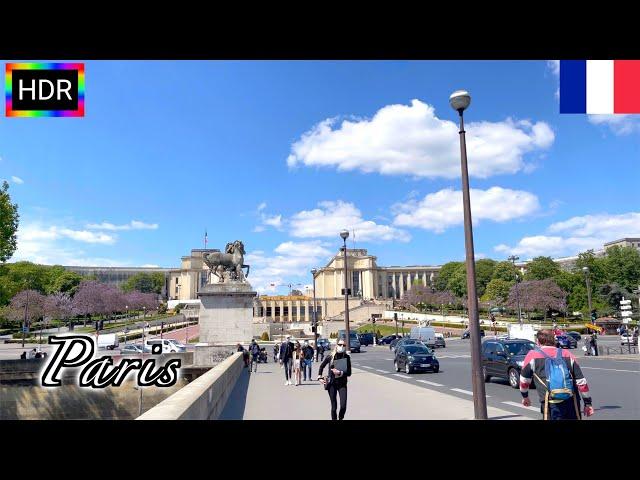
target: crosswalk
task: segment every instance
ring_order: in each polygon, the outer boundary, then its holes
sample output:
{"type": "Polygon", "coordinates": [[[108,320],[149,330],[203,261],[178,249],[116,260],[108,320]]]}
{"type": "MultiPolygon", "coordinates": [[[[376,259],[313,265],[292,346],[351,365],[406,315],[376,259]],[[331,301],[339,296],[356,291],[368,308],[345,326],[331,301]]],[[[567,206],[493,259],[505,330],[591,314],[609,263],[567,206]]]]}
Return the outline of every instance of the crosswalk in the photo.
{"type": "MultiPolygon", "coordinates": [[[[450,388],[443,384],[427,380],[420,379],[407,375],[374,368],[370,366],[355,364],[354,362],[354,366],[381,373],[389,375],[390,376],[381,377],[391,381],[394,376],[402,379],[413,380],[420,383],[434,387],[445,387],[450,391],[469,396],[473,395],[472,391],[459,388],[450,388]]],[[[526,407],[517,402],[511,401],[500,401],[501,404],[519,408],[520,409],[526,409],[532,412],[538,413],[539,409],[532,406],[526,407]]],[[[470,355],[457,355],[452,358],[459,357],[470,357],[470,355]]],[[[491,398],[491,395],[486,395],[487,398],[491,398]]]]}
{"type": "Polygon", "coordinates": [[[437,355],[435,356],[439,359],[444,358],[471,358],[471,355],[469,354],[461,354],[457,355],[437,355]]]}

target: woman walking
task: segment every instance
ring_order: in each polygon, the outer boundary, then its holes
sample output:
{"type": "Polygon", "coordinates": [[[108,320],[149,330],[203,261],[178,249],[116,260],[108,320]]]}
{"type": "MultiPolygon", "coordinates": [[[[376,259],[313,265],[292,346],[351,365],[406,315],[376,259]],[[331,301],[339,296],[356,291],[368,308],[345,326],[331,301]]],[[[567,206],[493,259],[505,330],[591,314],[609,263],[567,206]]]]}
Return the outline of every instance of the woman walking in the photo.
{"type": "Polygon", "coordinates": [[[335,351],[324,359],[319,367],[318,380],[325,385],[325,388],[328,392],[331,404],[331,416],[332,420],[343,420],[346,412],[347,404],[347,379],[351,374],[351,362],[350,357],[346,352],[345,342],[344,339],[340,339],[337,344],[335,351]],[[323,368],[328,365],[328,373],[327,377],[322,377],[323,368]],[[337,398],[338,394],[340,398],[340,409],[337,413],[337,398]]]}
{"type": "Polygon", "coordinates": [[[299,342],[296,342],[294,349],[293,355],[294,377],[296,386],[301,383],[301,372],[303,353],[299,342]]]}

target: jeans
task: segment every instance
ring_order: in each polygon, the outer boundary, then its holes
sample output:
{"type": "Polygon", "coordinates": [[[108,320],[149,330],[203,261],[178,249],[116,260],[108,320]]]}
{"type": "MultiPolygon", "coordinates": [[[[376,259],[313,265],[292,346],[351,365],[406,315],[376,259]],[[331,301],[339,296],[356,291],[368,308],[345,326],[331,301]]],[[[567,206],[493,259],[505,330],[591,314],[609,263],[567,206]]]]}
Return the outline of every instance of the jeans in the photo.
{"type": "MultiPolygon", "coordinates": [[[[575,406],[573,397],[560,403],[549,403],[548,420],[578,420],[581,418],[580,409],[580,400],[577,396],[575,406]]],[[[544,401],[541,404],[541,411],[544,419],[544,401]]]]}
{"type": "Polygon", "coordinates": [[[283,360],[284,369],[285,373],[285,378],[288,382],[291,379],[292,375],[292,360],[293,359],[290,358],[283,360]]]}
{"type": "Polygon", "coordinates": [[[259,354],[252,354],[252,365],[250,366],[250,370],[253,366],[254,363],[255,365],[255,372],[257,372],[257,367],[259,360],[259,354]]]}
{"type": "Polygon", "coordinates": [[[343,420],[346,412],[347,402],[347,387],[346,385],[338,389],[337,390],[333,384],[329,386],[328,393],[330,398],[331,404],[331,420],[343,420]],[[338,414],[336,413],[337,409],[337,397],[338,393],[340,397],[340,409],[338,414]]]}
{"type": "Polygon", "coordinates": [[[306,359],[304,360],[303,361],[303,365],[302,367],[303,371],[303,375],[304,381],[307,381],[307,377],[310,382],[312,379],[312,359],[306,359]],[[308,370],[308,374],[307,376],[307,372],[308,370]]]}

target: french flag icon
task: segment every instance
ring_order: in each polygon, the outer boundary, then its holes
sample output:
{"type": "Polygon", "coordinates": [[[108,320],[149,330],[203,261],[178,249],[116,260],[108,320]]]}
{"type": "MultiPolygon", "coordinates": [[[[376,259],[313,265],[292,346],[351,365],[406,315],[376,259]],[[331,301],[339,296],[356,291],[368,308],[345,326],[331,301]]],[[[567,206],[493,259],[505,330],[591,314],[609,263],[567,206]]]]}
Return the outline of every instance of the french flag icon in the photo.
{"type": "Polygon", "coordinates": [[[640,114],[640,60],[560,60],[560,114],[640,114]]]}

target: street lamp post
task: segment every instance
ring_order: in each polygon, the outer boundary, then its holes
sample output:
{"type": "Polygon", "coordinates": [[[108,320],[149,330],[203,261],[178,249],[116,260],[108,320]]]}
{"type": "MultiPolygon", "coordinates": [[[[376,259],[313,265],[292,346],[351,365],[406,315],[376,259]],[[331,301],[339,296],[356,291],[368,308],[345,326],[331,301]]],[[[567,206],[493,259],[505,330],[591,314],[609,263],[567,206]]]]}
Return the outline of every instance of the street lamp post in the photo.
{"type": "Polygon", "coordinates": [[[469,106],[471,99],[469,93],[463,90],[457,90],[450,97],[450,103],[453,109],[458,112],[460,120],[460,128],[459,132],[461,157],[461,165],[464,221],[467,281],[469,324],[472,362],[472,378],[475,419],[487,419],[487,411],[485,387],[484,380],[481,369],[481,360],[480,349],[481,349],[479,320],[478,315],[478,302],[476,290],[476,281],[472,221],[470,202],[470,196],[465,135],[463,115],[464,110],[469,106]]]}
{"type": "MultiPolygon", "coordinates": [[[[522,317],[519,300],[519,293],[518,280],[517,269],[515,272],[516,295],[518,314],[518,316],[519,324],[522,325],[522,317]]],[[[512,262],[515,268],[515,262],[520,258],[517,256],[513,255],[508,257],[508,260],[512,262]]]]}
{"type": "Polygon", "coordinates": [[[313,268],[311,271],[313,278],[313,306],[312,325],[314,332],[314,346],[317,352],[318,329],[317,316],[316,291],[315,287],[316,285],[316,279],[317,269],[313,268]]]}
{"type": "Polygon", "coordinates": [[[592,304],[591,287],[589,271],[589,268],[585,265],[582,269],[585,275],[586,284],[588,299],[588,303],[589,313],[591,316],[592,308],[592,304]]]}
{"type": "Polygon", "coordinates": [[[346,240],[349,236],[348,230],[343,230],[340,232],[340,236],[343,240],[344,244],[343,248],[344,250],[344,287],[345,309],[345,330],[346,336],[345,341],[347,350],[347,354],[351,352],[350,347],[350,336],[349,317],[348,294],[348,280],[347,257],[347,251],[346,240]]]}

